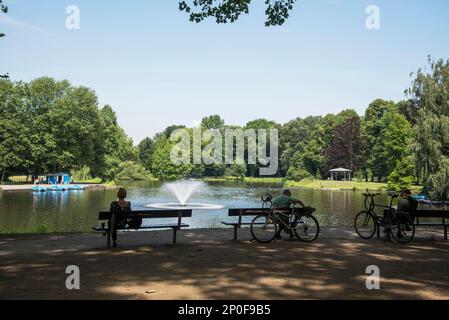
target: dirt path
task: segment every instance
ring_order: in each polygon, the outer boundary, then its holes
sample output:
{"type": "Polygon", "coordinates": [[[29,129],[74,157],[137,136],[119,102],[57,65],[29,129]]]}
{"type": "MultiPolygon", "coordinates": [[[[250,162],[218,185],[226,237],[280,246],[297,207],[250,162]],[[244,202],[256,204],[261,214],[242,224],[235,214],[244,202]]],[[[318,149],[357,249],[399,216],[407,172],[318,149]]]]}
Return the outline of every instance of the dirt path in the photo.
{"type": "Polygon", "coordinates": [[[240,233],[241,241],[231,241],[233,230],[192,230],[180,232],[177,246],[170,245],[171,232],[164,231],[120,234],[120,248],[106,250],[104,237],[94,234],[0,237],[0,299],[80,299],[296,299],[449,299],[449,242],[442,239],[442,235],[420,230],[418,239],[408,245],[401,245],[380,240],[363,241],[354,236],[351,230],[339,228],[326,228],[316,243],[309,244],[287,241],[280,241],[265,245],[252,242],[246,229],[240,233]],[[68,265],[78,265],[81,271],[81,291],[70,291],[65,288],[65,270],[68,265]],[[381,273],[381,290],[367,290],[365,286],[366,275],[365,270],[368,265],[378,265],[381,273]]]}

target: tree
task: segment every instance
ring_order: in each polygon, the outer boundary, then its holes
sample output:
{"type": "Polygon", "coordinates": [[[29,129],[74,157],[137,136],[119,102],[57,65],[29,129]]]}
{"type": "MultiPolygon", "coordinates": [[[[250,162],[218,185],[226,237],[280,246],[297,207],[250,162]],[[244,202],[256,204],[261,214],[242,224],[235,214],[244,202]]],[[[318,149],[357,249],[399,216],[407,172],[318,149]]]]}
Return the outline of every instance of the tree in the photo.
{"type": "MultiPolygon", "coordinates": [[[[5,13],[3,14],[7,14],[8,12],[8,8],[3,2],[3,0],[0,0],[0,14],[5,13]]],[[[0,73],[0,79],[8,79],[9,77],[9,75],[8,74],[4,75],[1,75],[0,73]]],[[[0,32],[0,38],[2,38],[6,36],[4,33],[0,32]]]]}
{"type": "Polygon", "coordinates": [[[191,173],[193,168],[193,164],[176,164],[172,162],[170,156],[172,148],[174,144],[167,137],[161,136],[155,143],[155,148],[151,158],[151,171],[154,176],[162,180],[173,180],[182,179],[188,177],[191,173]]]}
{"type": "Polygon", "coordinates": [[[281,174],[285,175],[292,164],[293,155],[296,153],[302,153],[308,142],[312,139],[311,136],[317,125],[324,120],[320,117],[308,117],[304,119],[299,118],[289,121],[280,128],[280,156],[281,174]]]}
{"type": "Polygon", "coordinates": [[[99,113],[100,114],[102,150],[103,157],[100,168],[101,170],[101,176],[111,180],[115,179],[119,171],[119,167],[120,163],[128,161],[133,161],[137,160],[137,150],[133,145],[132,141],[118,124],[116,115],[110,106],[104,106],[99,113]]]}
{"type": "Polygon", "coordinates": [[[360,118],[354,110],[346,110],[337,115],[336,122],[332,135],[332,139],[331,143],[326,150],[326,171],[338,167],[342,167],[356,171],[360,162],[360,118]]]}
{"type": "Polygon", "coordinates": [[[201,128],[204,130],[214,129],[222,131],[224,129],[225,121],[218,115],[210,115],[212,116],[205,117],[202,119],[201,124],[201,128]]]}
{"type": "Polygon", "coordinates": [[[412,129],[410,124],[404,116],[398,113],[384,115],[384,122],[389,122],[382,134],[384,138],[383,152],[388,174],[391,173],[397,166],[397,162],[406,157],[410,149],[412,138],[412,129]]]}
{"type": "Polygon", "coordinates": [[[323,127],[320,125],[318,125],[311,135],[313,137],[310,141],[305,147],[301,157],[302,166],[312,175],[319,177],[324,177],[325,175],[322,169],[323,167],[325,158],[324,153],[325,152],[324,137],[325,132],[323,127]]]}
{"type": "MultiPolygon", "coordinates": [[[[417,179],[426,181],[431,176],[440,171],[440,167],[441,159],[449,156],[449,113],[449,60],[445,61],[442,59],[434,60],[430,56],[428,59],[428,71],[419,70],[414,76],[411,87],[406,92],[410,99],[410,108],[416,116],[416,124],[414,128],[414,138],[413,151],[417,179]]],[[[432,187],[436,187],[435,182],[432,187]]]]}
{"type": "Polygon", "coordinates": [[[398,191],[402,190],[411,186],[414,179],[413,174],[413,165],[409,159],[405,158],[403,159],[397,160],[395,167],[389,175],[387,179],[389,189],[398,191]]]}
{"type": "Polygon", "coordinates": [[[437,171],[429,177],[428,185],[430,186],[431,193],[431,197],[438,200],[445,201],[449,200],[449,158],[443,156],[440,160],[440,165],[438,171],[437,171]]]}
{"type": "MultiPolygon", "coordinates": [[[[226,23],[232,23],[238,20],[241,14],[248,14],[252,0],[194,0],[190,1],[179,1],[179,10],[185,12],[189,15],[190,21],[198,23],[210,17],[215,18],[217,24],[226,23]],[[197,9],[195,12],[193,8],[197,9]]],[[[282,25],[287,20],[296,0],[274,0],[276,1],[265,0],[266,9],[265,12],[267,19],[264,26],[271,26],[282,25]]]]}
{"type": "Polygon", "coordinates": [[[139,162],[146,168],[144,169],[150,170],[151,166],[151,157],[154,151],[154,141],[150,138],[147,137],[141,141],[138,146],[138,156],[139,162]]]}
{"type": "Polygon", "coordinates": [[[0,169],[3,177],[11,172],[31,174],[35,176],[50,171],[78,171],[87,167],[92,173],[105,179],[114,179],[121,162],[137,160],[137,150],[118,124],[114,111],[107,106],[100,110],[97,97],[94,91],[83,86],[77,87],[72,86],[68,81],[57,81],[48,77],[42,77],[28,83],[0,80],[0,169]]]}
{"type": "Polygon", "coordinates": [[[119,180],[144,180],[149,178],[150,177],[150,173],[140,164],[136,163],[132,161],[124,161],[119,164],[116,178],[119,180]]]}
{"type": "MultiPolygon", "coordinates": [[[[261,118],[255,120],[247,122],[243,129],[246,130],[255,130],[256,136],[257,134],[256,143],[257,143],[259,139],[258,134],[260,130],[266,130],[265,140],[267,144],[267,150],[271,150],[270,139],[270,130],[275,129],[279,131],[281,127],[279,124],[273,121],[261,118]]],[[[247,171],[249,175],[253,177],[259,174],[257,169],[263,166],[259,163],[254,164],[247,164],[247,171]]],[[[245,143],[245,160],[247,160],[248,154],[248,145],[249,144],[245,143]]]]}
{"type": "Polygon", "coordinates": [[[377,176],[379,182],[383,177],[388,175],[388,171],[384,149],[384,138],[383,134],[388,124],[389,117],[387,115],[395,110],[394,102],[380,99],[376,99],[367,107],[361,126],[361,149],[363,168],[366,180],[370,179],[368,173],[371,173],[371,180],[374,180],[374,176],[377,176]]]}

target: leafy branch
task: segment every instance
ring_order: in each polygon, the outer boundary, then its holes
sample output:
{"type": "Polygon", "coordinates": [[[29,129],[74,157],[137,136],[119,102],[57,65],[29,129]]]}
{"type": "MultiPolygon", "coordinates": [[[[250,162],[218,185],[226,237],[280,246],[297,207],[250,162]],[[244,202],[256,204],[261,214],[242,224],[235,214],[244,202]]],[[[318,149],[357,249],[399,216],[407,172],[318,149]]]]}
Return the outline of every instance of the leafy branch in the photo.
{"type": "MultiPolygon", "coordinates": [[[[188,14],[191,22],[199,23],[208,18],[211,17],[215,18],[216,23],[220,24],[229,22],[232,23],[238,20],[241,14],[249,14],[249,7],[252,0],[193,0],[189,1],[190,5],[184,0],[179,2],[179,10],[188,14]]],[[[264,26],[273,26],[282,25],[289,18],[289,14],[296,0],[265,0],[266,7],[265,14],[267,18],[264,26]]]]}
{"type": "MultiPolygon", "coordinates": [[[[3,0],[0,0],[0,14],[3,13],[5,14],[8,13],[8,8],[3,2],[3,0]]],[[[7,79],[9,78],[9,74],[5,74],[7,75],[0,75],[0,79],[7,79]]],[[[0,38],[2,38],[6,36],[5,33],[1,32],[0,33],[0,38]]]]}

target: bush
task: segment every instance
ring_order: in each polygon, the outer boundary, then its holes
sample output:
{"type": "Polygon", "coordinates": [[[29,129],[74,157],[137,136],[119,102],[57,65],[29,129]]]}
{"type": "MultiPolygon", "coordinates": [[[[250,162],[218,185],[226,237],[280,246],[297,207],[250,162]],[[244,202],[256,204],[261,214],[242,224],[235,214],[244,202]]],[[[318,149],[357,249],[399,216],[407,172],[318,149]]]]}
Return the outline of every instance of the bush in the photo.
{"type": "Polygon", "coordinates": [[[229,176],[236,177],[236,178],[241,179],[245,178],[246,174],[246,165],[244,164],[233,164],[231,165],[225,169],[225,176],[229,176]]]}
{"type": "Polygon", "coordinates": [[[300,168],[290,167],[287,173],[287,179],[297,181],[306,180],[304,179],[310,180],[314,180],[314,177],[306,170],[302,168],[300,168]]]}
{"type": "Polygon", "coordinates": [[[413,174],[413,164],[407,159],[397,160],[394,170],[390,174],[387,179],[388,187],[390,190],[394,190],[399,191],[406,188],[410,188],[414,180],[413,174]]]}
{"type": "Polygon", "coordinates": [[[126,161],[128,162],[123,162],[118,165],[118,169],[117,178],[119,180],[143,180],[151,178],[151,174],[140,164],[135,163],[132,161],[126,161]]]}

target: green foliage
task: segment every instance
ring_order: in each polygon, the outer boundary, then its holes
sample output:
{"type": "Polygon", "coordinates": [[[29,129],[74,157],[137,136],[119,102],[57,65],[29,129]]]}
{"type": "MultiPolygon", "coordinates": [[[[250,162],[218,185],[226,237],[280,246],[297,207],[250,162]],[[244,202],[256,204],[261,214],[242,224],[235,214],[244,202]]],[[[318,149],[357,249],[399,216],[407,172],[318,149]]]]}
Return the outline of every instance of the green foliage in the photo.
{"type": "Polygon", "coordinates": [[[140,164],[136,163],[132,161],[125,161],[127,162],[123,162],[118,165],[118,171],[116,177],[119,180],[143,180],[150,179],[151,177],[150,173],[140,164]]]}
{"type": "Polygon", "coordinates": [[[449,60],[445,61],[443,59],[434,60],[429,56],[428,63],[428,71],[420,70],[414,75],[414,79],[411,87],[407,92],[410,98],[408,108],[414,123],[414,143],[412,149],[417,179],[428,181],[428,189],[430,189],[432,194],[444,196],[445,183],[439,178],[444,177],[444,165],[442,169],[441,167],[444,162],[441,159],[449,158],[449,60]]]}
{"type": "Polygon", "coordinates": [[[155,150],[151,158],[151,171],[154,176],[162,180],[175,180],[182,179],[188,177],[191,173],[193,168],[193,164],[177,164],[173,163],[170,157],[171,150],[174,144],[169,139],[162,135],[155,143],[155,150]]]}
{"type": "Polygon", "coordinates": [[[85,181],[90,180],[92,179],[91,172],[90,168],[89,167],[85,165],[79,169],[75,169],[71,171],[72,179],[75,181],[85,181]]]}
{"type": "Polygon", "coordinates": [[[405,188],[410,188],[414,180],[413,173],[413,165],[409,159],[403,158],[405,159],[398,160],[394,169],[389,175],[387,179],[388,187],[390,190],[394,190],[399,191],[405,188]]]}
{"type": "Polygon", "coordinates": [[[71,171],[86,167],[90,168],[91,175],[111,180],[115,177],[118,164],[124,161],[137,159],[137,151],[132,142],[118,125],[114,111],[109,106],[99,109],[96,95],[94,91],[85,87],[72,87],[68,81],[57,81],[48,77],[42,77],[28,83],[0,80],[0,131],[2,138],[0,142],[0,167],[3,176],[10,173],[23,173],[34,175],[45,173],[51,171],[71,171]]]}
{"type": "Polygon", "coordinates": [[[246,165],[244,164],[233,164],[226,168],[224,176],[230,176],[235,177],[239,179],[241,179],[245,178],[246,172],[246,165]]]}
{"type": "Polygon", "coordinates": [[[213,129],[222,130],[224,127],[225,123],[223,119],[218,115],[210,115],[212,116],[205,117],[202,119],[201,124],[201,128],[204,130],[213,129]]]}
{"type": "MultiPolygon", "coordinates": [[[[189,15],[190,21],[198,23],[210,17],[215,18],[217,24],[228,23],[232,23],[238,20],[241,14],[248,14],[250,5],[252,0],[195,0],[191,1],[179,1],[179,10],[185,12],[189,15]],[[194,7],[198,11],[193,11],[194,7]]],[[[266,8],[265,13],[267,17],[265,24],[265,26],[273,26],[282,25],[287,20],[296,0],[277,0],[275,1],[265,0],[266,8]]]]}
{"type": "Polygon", "coordinates": [[[154,151],[154,141],[150,138],[147,137],[140,142],[137,148],[138,148],[138,157],[139,163],[140,163],[146,168],[144,169],[150,170],[151,168],[151,157],[154,151]]]}
{"type": "Polygon", "coordinates": [[[302,168],[290,167],[287,173],[287,179],[295,181],[309,180],[313,180],[314,179],[312,175],[306,170],[302,168]]]}
{"type": "Polygon", "coordinates": [[[360,163],[360,118],[354,110],[349,109],[341,112],[335,117],[335,123],[329,145],[326,150],[325,154],[326,160],[326,164],[325,171],[338,167],[342,167],[353,170],[356,170],[360,163]]]}
{"type": "Polygon", "coordinates": [[[430,194],[432,198],[440,200],[445,201],[449,200],[449,158],[445,157],[440,158],[440,163],[438,171],[437,171],[429,177],[428,185],[431,191],[430,194]]]}

